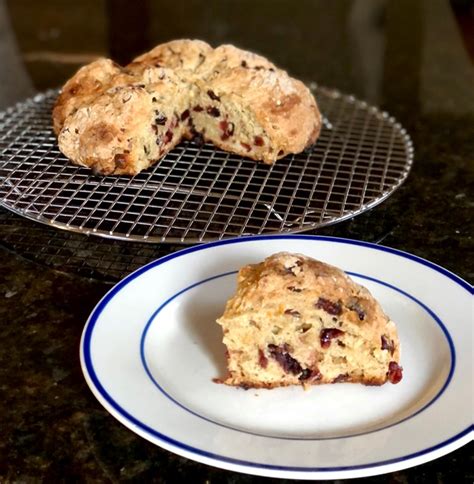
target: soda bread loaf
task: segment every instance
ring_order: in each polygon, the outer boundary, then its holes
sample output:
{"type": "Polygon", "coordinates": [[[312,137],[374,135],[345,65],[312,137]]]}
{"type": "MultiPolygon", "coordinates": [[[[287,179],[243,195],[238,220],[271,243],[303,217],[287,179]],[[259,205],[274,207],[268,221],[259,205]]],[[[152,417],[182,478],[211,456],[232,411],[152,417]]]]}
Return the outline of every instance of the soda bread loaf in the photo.
{"type": "Polygon", "coordinates": [[[321,126],[321,116],[314,98],[306,86],[260,56],[226,44],[214,49],[204,42],[196,40],[177,40],[159,46],[135,59],[127,67],[121,67],[107,59],[100,59],[80,69],[64,86],[53,109],[53,126],[57,135],[60,150],[75,163],[92,169],[98,174],[136,174],[155,163],[184,138],[198,137],[228,151],[270,164],[290,153],[299,153],[317,140],[321,126]]]}
{"type": "Polygon", "coordinates": [[[227,303],[223,316],[216,321],[223,329],[223,341],[227,349],[228,377],[221,382],[232,386],[269,388],[298,384],[308,385],[343,382],[362,383],[366,385],[381,385],[388,381],[398,383],[402,377],[402,369],[400,365],[400,344],[395,325],[384,313],[380,305],[367,289],[356,283],[340,269],[299,254],[278,253],[258,264],[245,266],[239,271],[237,292],[227,303]]]}

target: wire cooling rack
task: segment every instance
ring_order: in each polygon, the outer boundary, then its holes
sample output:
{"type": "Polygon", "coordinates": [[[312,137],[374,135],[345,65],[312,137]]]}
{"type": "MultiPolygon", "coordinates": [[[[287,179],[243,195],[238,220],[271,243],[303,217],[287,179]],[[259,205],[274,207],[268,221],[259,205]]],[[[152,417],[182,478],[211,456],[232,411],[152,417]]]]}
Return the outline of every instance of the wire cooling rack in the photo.
{"type": "MultiPolygon", "coordinates": [[[[186,246],[182,244],[147,244],[131,241],[125,242],[118,240],[93,237],[69,231],[62,231],[40,224],[17,215],[10,211],[0,208],[0,246],[32,261],[60,271],[109,283],[115,283],[129,273],[148,263],[186,246]]],[[[381,243],[396,230],[399,220],[390,201],[357,217],[316,230],[318,234],[349,238],[377,243],[381,243]]]]}
{"type": "Polygon", "coordinates": [[[211,145],[199,146],[191,142],[183,142],[153,167],[133,177],[115,176],[97,177],[90,170],[72,165],[59,151],[51,126],[51,110],[58,91],[49,91],[22,102],[0,114],[0,204],[17,214],[63,229],[117,239],[145,242],[194,243],[238,236],[297,232],[329,225],[361,213],[381,202],[403,183],[409,172],[413,159],[413,146],[405,130],[389,115],[356,99],[333,90],[314,85],[313,90],[325,118],[320,137],[314,147],[301,154],[289,156],[270,166],[255,162],[217,149],[211,145]]]}

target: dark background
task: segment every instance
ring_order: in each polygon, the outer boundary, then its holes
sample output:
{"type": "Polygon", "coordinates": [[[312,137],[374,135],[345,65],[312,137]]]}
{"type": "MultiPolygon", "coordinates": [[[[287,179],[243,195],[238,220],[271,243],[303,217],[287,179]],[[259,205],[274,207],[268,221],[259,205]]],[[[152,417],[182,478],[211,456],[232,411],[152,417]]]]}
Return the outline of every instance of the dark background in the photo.
{"type": "MultiPolygon", "coordinates": [[[[264,54],[295,76],[345,91],[389,111],[406,127],[415,144],[415,165],[406,183],[392,197],[365,215],[317,232],[379,242],[417,254],[444,266],[472,283],[474,274],[472,234],[474,145],[474,9],[472,1],[412,0],[269,0],[67,1],[0,0],[0,110],[37,91],[59,86],[80,66],[99,56],[110,56],[122,63],[158,43],[180,37],[200,38],[216,45],[225,41],[264,54]]],[[[255,483],[269,480],[215,469],[178,457],[144,441],[113,419],[92,396],[83,379],[78,360],[78,346],[83,325],[93,307],[109,288],[103,273],[85,279],[80,269],[81,247],[98,243],[78,235],[74,238],[1,211],[0,218],[0,482],[168,482],[255,483]],[[73,264],[58,259],[66,245],[73,264]]],[[[369,482],[417,483],[474,482],[472,443],[447,456],[415,468],[365,480],[369,482]]],[[[125,245],[102,241],[101,250],[126,251],[125,245]]],[[[159,255],[175,248],[162,246],[154,248],[159,255]]]]}

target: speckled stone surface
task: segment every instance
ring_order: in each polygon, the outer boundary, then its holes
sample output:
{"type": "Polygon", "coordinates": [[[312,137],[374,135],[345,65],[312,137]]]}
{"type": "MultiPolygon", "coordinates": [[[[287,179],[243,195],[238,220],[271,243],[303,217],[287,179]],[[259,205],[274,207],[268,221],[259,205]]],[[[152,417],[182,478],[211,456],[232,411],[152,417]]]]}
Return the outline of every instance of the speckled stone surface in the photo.
{"type": "MultiPolygon", "coordinates": [[[[415,144],[415,165],[406,183],[388,201],[352,221],[326,228],[319,233],[376,241],[426,258],[449,269],[472,283],[474,279],[473,241],[474,71],[448,4],[440,1],[356,1],[322,2],[316,0],[243,2],[192,1],[188,10],[168,2],[137,2],[146,19],[129,18],[129,32],[121,34],[120,29],[126,22],[123,2],[86,2],[69,11],[60,2],[49,0],[36,7],[34,2],[21,0],[6,2],[8,16],[1,21],[11,22],[25,66],[36,88],[54,87],[79,66],[74,58],[120,50],[125,58],[160,41],[179,36],[195,36],[214,42],[230,41],[261,51],[298,75],[354,94],[380,106],[396,116],[407,129],[415,144]],[[163,25],[160,21],[162,11],[180,20],[163,25]],[[255,27],[268,15],[271,19],[264,29],[255,27]]],[[[54,270],[46,258],[21,250],[12,251],[7,238],[16,222],[10,218],[0,229],[0,311],[0,482],[137,482],[256,483],[270,480],[216,469],[173,455],[136,436],[103,410],[86,385],[81,372],[78,355],[81,332],[90,311],[111,286],[104,282],[54,270]]],[[[373,483],[472,483],[474,479],[473,443],[444,457],[418,467],[364,480],[373,483]]],[[[18,230],[28,230],[18,221],[18,230]]]]}

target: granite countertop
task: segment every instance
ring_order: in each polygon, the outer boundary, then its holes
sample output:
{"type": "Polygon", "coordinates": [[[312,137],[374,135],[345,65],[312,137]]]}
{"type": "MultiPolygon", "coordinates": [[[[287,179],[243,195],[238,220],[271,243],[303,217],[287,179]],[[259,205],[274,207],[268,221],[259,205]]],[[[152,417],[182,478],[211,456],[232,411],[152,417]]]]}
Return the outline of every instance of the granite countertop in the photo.
{"type": "MultiPolygon", "coordinates": [[[[414,253],[443,266],[472,283],[474,279],[472,224],[472,187],[474,140],[474,72],[471,57],[473,32],[469,2],[452,2],[458,13],[458,22],[449,4],[440,0],[377,0],[326,2],[314,0],[211,1],[173,2],[137,1],[132,10],[125,1],[88,0],[73,3],[56,1],[0,0],[0,57],[0,109],[34,92],[61,84],[80,64],[100,55],[111,55],[121,62],[161,41],[184,36],[201,38],[215,44],[228,41],[266,54],[296,76],[353,94],[390,112],[406,127],[415,144],[415,165],[406,183],[383,204],[352,220],[316,232],[372,241],[414,253]]],[[[187,460],[154,446],[125,428],[105,411],[91,393],[82,376],[78,354],[81,331],[90,311],[110,287],[105,277],[85,277],[67,265],[58,267],[45,254],[54,245],[55,231],[4,213],[0,214],[2,228],[0,270],[0,482],[116,482],[123,481],[150,482],[257,483],[266,479],[217,469],[187,460]],[[47,234],[45,248],[27,246],[38,233],[47,234]],[[12,237],[22,233],[22,243],[12,243],[12,237]]],[[[473,449],[472,443],[446,456],[418,467],[364,480],[368,482],[474,482],[473,449]]]]}

